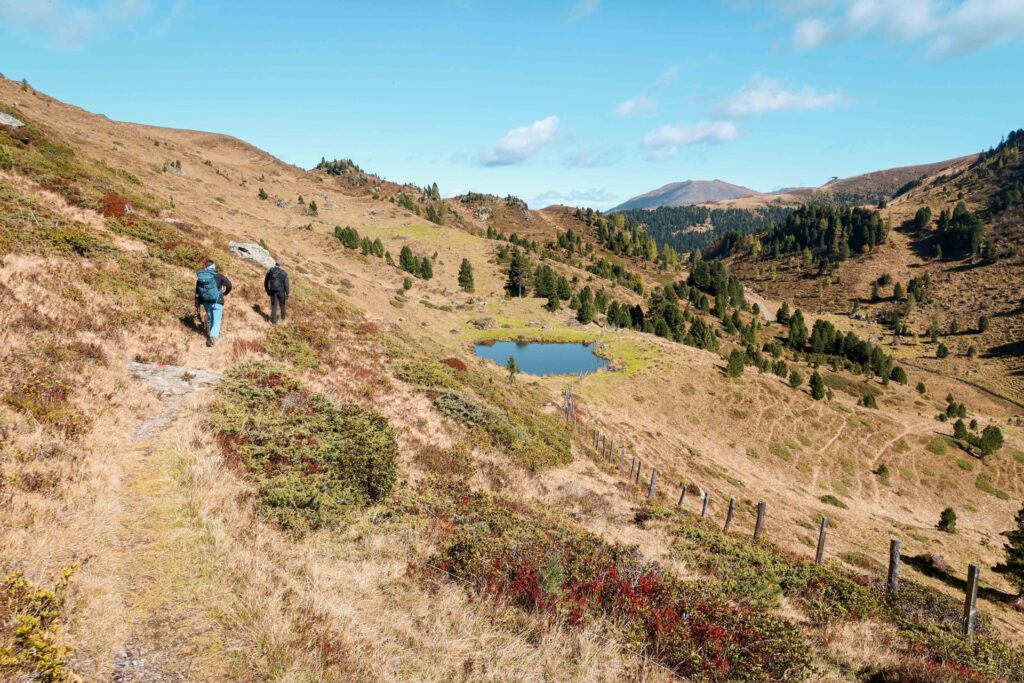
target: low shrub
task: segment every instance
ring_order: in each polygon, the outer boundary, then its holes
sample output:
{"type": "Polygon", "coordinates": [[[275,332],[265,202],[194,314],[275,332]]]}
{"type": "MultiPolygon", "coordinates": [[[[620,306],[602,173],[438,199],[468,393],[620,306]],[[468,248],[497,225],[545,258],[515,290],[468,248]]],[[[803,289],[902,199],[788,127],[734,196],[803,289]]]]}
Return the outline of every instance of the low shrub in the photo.
{"type": "Polygon", "coordinates": [[[501,596],[520,608],[562,619],[576,627],[596,618],[607,619],[619,628],[629,643],[681,675],[714,680],[794,680],[806,677],[810,669],[810,652],[792,623],[758,608],[732,605],[704,583],[683,582],[654,563],[644,561],[636,549],[607,544],[598,537],[504,499],[467,491],[457,496],[447,515],[456,531],[432,563],[471,583],[482,593],[501,596]]]}
{"type": "Polygon", "coordinates": [[[6,680],[32,680],[47,683],[61,683],[81,680],[69,669],[67,661],[71,651],[70,647],[62,643],[59,637],[59,629],[68,586],[78,566],[72,565],[64,570],[52,588],[44,588],[27,579],[19,572],[12,573],[0,581],[0,672],[6,680]]]}
{"type": "Polygon", "coordinates": [[[218,389],[210,423],[226,456],[254,478],[265,512],[286,530],[296,535],[338,523],[350,507],[365,505],[385,498],[391,492],[397,477],[397,442],[387,419],[353,405],[336,405],[324,396],[311,392],[271,363],[249,362],[233,368],[218,389]]]}

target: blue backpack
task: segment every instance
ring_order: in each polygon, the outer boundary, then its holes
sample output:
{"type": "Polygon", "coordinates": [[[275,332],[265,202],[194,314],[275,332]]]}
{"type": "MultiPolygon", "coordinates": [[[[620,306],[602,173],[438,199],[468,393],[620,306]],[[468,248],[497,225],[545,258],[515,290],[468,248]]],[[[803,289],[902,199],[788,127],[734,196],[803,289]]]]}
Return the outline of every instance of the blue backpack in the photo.
{"type": "Polygon", "coordinates": [[[212,270],[204,269],[197,272],[197,290],[200,302],[210,304],[219,303],[221,296],[220,288],[217,281],[216,273],[212,270]]]}

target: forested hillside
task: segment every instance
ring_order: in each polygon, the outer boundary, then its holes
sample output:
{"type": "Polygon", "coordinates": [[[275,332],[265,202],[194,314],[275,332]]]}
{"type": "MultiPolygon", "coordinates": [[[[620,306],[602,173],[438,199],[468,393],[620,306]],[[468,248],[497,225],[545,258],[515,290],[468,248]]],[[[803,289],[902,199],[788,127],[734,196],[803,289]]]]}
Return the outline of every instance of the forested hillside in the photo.
{"type": "Polygon", "coordinates": [[[677,207],[661,207],[654,209],[632,209],[616,212],[628,220],[644,226],[647,232],[660,245],[668,245],[678,252],[686,252],[698,249],[705,250],[731,231],[744,235],[762,231],[771,225],[785,219],[793,209],[785,207],[769,206],[751,209],[729,208],[714,208],[706,206],[681,206],[677,207]]]}

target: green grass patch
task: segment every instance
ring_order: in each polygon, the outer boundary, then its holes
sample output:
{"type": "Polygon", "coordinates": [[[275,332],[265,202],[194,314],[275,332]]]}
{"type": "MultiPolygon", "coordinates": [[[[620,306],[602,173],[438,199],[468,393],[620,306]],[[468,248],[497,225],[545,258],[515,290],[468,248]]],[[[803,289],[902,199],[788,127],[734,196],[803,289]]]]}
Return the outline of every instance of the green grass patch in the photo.
{"type": "Polygon", "coordinates": [[[770,452],[786,462],[792,461],[793,456],[790,450],[781,442],[773,442],[769,448],[770,452]]]}
{"type": "Polygon", "coordinates": [[[827,494],[820,497],[819,500],[823,503],[842,509],[849,509],[849,506],[837,497],[831,494],[827,494]]]}
{"type": "Polygon", "coordinates": [[[209,421],[228,460],[237,464],[254,479],[265,514],[295,536],[343,521],[350,509],[382,500],[391,492],[397,477],[397,441],[386,418],[353,405],[337,405],[321,394],[312,392],[275,365],[253,362],[234,367],[219,388],[209,421]]]}
{"type": "Polygon", "coordinates": [[[974,465],[971,461],[964,459],[958,459],[956,462],[957,467],[958,467],[962,470],[970,472],[974,470],[974,465]]]}
{"type": "Polygon", "coordinates": [[[948,445],[946,439],[943,437],[935,437],[930,440],[926,446],[926,450],[936,455],[942,456],[948,454],[948,445]]]}
{"type": "Polygon", "coordinates": [[[997,488],[985,474],[979,474],[976,479],[975,484],[977,489],[994,496],[1001,500],[1009,500],[1010,497],[1008,493],[997,488]]]}

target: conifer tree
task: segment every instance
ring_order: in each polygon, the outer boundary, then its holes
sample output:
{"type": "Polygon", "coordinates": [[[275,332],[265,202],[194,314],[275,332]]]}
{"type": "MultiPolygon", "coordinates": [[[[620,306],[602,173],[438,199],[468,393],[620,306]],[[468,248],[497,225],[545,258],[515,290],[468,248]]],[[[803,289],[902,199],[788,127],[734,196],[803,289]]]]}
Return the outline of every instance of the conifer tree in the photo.
{"type": "Polygon", "coordinates": [[[937,528],[941,531],[949,533],[955,533],[956,530],[957,516],[952,507],[946,507],[941,513],[937,528]]]}
{"type": "Polygon", "coordinates": [[[458,276],[458,281],[460,288],[467,292],[473,292],[475,288],[474,285],[474,278],[472,265],[466,257],[462,259],[458,276]]]}
{"type": "Polygon", "coordinates": [[[825,397],[825,384],[824,380],[818,371],[814,371],[811,376],[810,381],[810,388],[812,397],[816,400],[820,400],[825,397]]]}
{"type": "Polygon", "coordinates": [[[429,257],[424,256],[419,262],[418,269],[418,275],[421,279],[426,280],[432,279],[433,275],[432,263],[429,257]]]}
{"type": "Polygon", "coordinates": [[[996,572],[1005,574],[1012,583],[1018,587],[1020,599],[1024,599],[1024,506],[1016,514],[1015,520],[1016,528],[1003,534],[1008,540],[1004,547],[1006,560],[994,568],[996,572]]]}
{"type": "Polygon", "coordinates": [[[399,264],[402,270],[411,273],[415,273],[417,269],[417,259],[413,254],[411,249],[408,245],[404,245],[400,252],[399,264]]]}
{"type": "Polygon", "coordinates": [[[518,366],[515,360],[514,356],[510,355],[506,364],[506,368],[509,373],[509,381],[514,382],[519,370],[518,366]]]}

